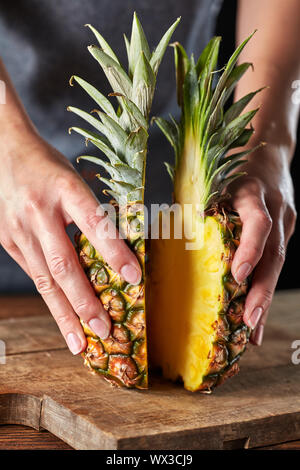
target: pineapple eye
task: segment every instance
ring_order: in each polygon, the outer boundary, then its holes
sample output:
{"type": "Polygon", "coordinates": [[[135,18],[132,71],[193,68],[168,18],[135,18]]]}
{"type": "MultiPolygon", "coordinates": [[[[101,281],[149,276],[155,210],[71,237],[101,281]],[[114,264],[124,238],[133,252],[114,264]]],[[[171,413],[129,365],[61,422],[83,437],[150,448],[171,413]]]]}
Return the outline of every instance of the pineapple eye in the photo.
{"type": "Polygon", "coordinates": [[[133,348],[133,354],[132,356],[138,366],[139,371],[141,372],[145,372],[147,365],[146,361],[147,351],[146,342],[143,338],[139,340],[135,341],[133,348]]]}
{"type": "Polygon", "coordinates": [[[90,258],[93,258],[95,256],[96,252],[93,246],[85,239],[85,242],[81,248],[81,249],[86,256],[90,258]]]}
{"type": "Polygon", "coordinates": [[[146,261],[147,261],[147,254],[145,251],[145,242],[143,239],[139,238],[136,242],[134,246],[134,250],[139,260],[142,264],[146,261]]]}
{"type": "Polygon", "coordinates": [[[103,285],[108,283],[108,279],[109,279],[107,272],[103,266],[97,273],[97,282],[99,285],[103,285]]]}
{"type": "Polygon", "coordinates": [[[142,286],[138,285],[128,285],[125,291],[128,296],[135,299],[139,299],[138,298],[143,296],[143,294],[144,290],[142,286]]]}
{"type": "Polygon", "coordinates": [[[144,225],[142,220],[140,220],[136,217],[137,218],[132,218],[132,220],[128,220],[128,229],[132,237],[139,235],[140,237],[144,230],[144,225]]]}
{"type": "Polygon", "coordinates": [[[131,334],[131,339],[134,340],[141,338],[143,338],[144,334],[145,324],[144,318],[145,318],[144,310],[142,309],[132,309],[129,313],[125,324],[128,329],[130,330],[131,334]]]}
{"type": "Polygon", "coordinates": [[[228,309],[227,317],[233,327],[236,327],[242,324],[243,320],[244,309],[245,303],[245,297],[241,297],[231,303],[228,309]]]}
{"type": "Polygon", "coordinates": [[[236,330],[231,336],[230,341],[228,345],[230,353],[230,357],[231,361],[233,359],[237,356],[243,353],[246,347],[248,340],[248,331],[247,327],[242,327],[240,330],[236,330]]]}
{"type": "Polygon", "coordinates": [[[143,254],[145,254],[145,244],[143,240],[141,239],[139,239],[135,244],[134,248],[135,252],[142,255],[143,254]]]}
{"type": "Polygon", "coordinates": [[[109,359],[109,370],[108,368],[109,373],[118,378],[129,387],[134,386],[136,382],[140,379],[138,372],[137,367],[133,359],[127,356],[111,355],[109,359]]]}
{"type": "Polygon", "coordinates": [[[130,341],[130,337],[129,332],[125,326],[121,324],[117,324],[117,323],[113,325],[112,333],[112,337],[120,343],[126,343],[130,341]]]}
{"type": "Polygon", "coordinates": [[[218,373],[219,372],[226,367],[227,364],[228,354],[226,346],[219,343],[215,343],[215,344],[212,351],[212,360],[210,364],[209,369],[210,374],[218,373]]]}
{"type": "Polygon", "coordinates": [[[127,285],[124,291],[124,296],[127,302],[127,307],[129,308],[133,307],[137,308],[145,306],[144,305],[144,286],[140,284],[138,285],[127,285]]]}
{"type": "Polygon", "coordinates": [[[101,342],[90,337],[87,338],[88,346],[85,352],[85,358],[92,368],[101,369],[105,370],[107,368],[108,362],[108,354],[105,352],[101,342]]]}
{"type": "Polygon", "coordinates": [[[125,307],[125,303],[123,298],[120,293],[119,293],[114,289],[107,289],[100,295],[100,299],[104,307],[115,322],[122,322],[126,315],[125,307]]]}
{"type": "Polygon", "coordinates": [[[140,340],[135,341],[133,349],[134,354],[138,356],[144,356],[146,352],[146,343],[144,339],[140,339],[140,340]]]}
{"type": "Polygon", "coordinates": [[[115,323],[112,328],[112,332],[110,336],[105,340],[101,340],[107,353],[111,355],[112,354],[117,354],[130,355],[132,348],[132,343],[130,340],[130,336],[129,332],[125,326],[121,324],[115,323]]]}
{"type": "Polygon", "coordinates": [[[89,271],[89,276],[92,282],[99,286],[102,286],[108,284],[109,280],[109,276],[105,268],[102,263],[97,262],[93,264],[89,271]]]}

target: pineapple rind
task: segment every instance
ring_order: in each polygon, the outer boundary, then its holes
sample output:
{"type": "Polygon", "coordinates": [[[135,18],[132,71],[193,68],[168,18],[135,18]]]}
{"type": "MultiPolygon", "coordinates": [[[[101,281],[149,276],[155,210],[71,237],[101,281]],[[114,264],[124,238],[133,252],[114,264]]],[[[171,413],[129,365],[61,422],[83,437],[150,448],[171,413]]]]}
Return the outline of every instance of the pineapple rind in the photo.
{"type": "MultiPolygon", "coordinates": [[[[110,315],[112,323],[112,333],[115,326],[121,326],[128,335],[127,341],[122,343],[111,335],[105,340],[100,339],[89,327],[82,319],[81,322],[88,341],[92,338],[102,344],[103,352],[109,357],[113,356],[117,356],[124,359],[123,375],[114,375],[109,368],[109,360],[106,368],[95,367],[92,363],[95,356],[94,351],[89,351],[89,348],[82,354],[85,359],[85,364],[108,379],[126,387],[147,388],[148,382],[147,351],[146,325],[144,303],[144,290],[142,285],[137,286],[133,286],[127,283],[109,267],[100,254],[90,249],[90,244],[84,234],[80,234],[77,243],[79,251],[79,257],[84,268],[88,272],[93,265],[105,267],[109,277],[108,281],[103,284],[93,277],[89,277],[92,285],[97,295],[110,315]],[[134,338],[128,326],[128,318],[135,308],[139,313],[140,327],[138,335],[134,338]],[[139,345],[144,342],[144,351],[140,354],[135,351],[137,343],[139,345]],[[129,291],[131,287],[135,289],[139,288],[138,295],[134,292],[134,296],[130,298],[129,291]],[[115,353],[110,353],[109,343],[113,339],[115,353]],[[129,367],[135,371],[129,378],[126,374],[126,371],[129,367]],[[112,304],[114,292],[119,303],[115,306],[112,304]],[[124,355],[124,344],[128,350],[124,355]],[[88,250],[89,256],[85,255],[88,250]],[[91,253],[95,255],[92,258],[91,253]],[[125,363],[130,360],[129,364],[125,363]]],[[[142,270],[144,271],[144,261],[140,258],[142,270]]],[[[144,239],[140,241],[144,244],[144,239]]]]}

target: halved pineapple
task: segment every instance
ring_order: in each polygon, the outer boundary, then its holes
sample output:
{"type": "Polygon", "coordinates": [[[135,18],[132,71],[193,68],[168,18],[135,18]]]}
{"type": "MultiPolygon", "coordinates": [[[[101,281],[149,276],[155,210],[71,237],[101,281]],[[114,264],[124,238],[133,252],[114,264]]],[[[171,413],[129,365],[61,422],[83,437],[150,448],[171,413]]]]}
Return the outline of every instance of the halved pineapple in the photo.
{"type": "Polygon", "coordinates": [[[239,310],[243,310],[244,296],[247,290],[247,282],[240,286],[231,278],[230,269],[236,243],[234,217],[230,220],[224,220],[219,216],[207,216],[199,221],[204,225],[201,231],[203,239],[201,248],[194,250],[186,250],[187,243],[191,243],[190,239],[174,239],[174,233],[167,239],[151,240],[150,276],[152,280],[149,290],[149,331],[150,359],[153,365],[161,368],[165,377],[173,380],[182,379],[186,389],[192,391],[210,389],[229,375],[238,372],[237,360],[245,348],[249,335],[249,330],[244,324],[239,310]]]}
{"type": "Polygon", "coordinates": [[[186,248],[190,240],[165,239],[151,240],[151,285],[149,290],[150,352],[154,365],[161,367],[164,375],[173,380],[182,379],[186,388],[192,391],[199,390],[210,392],[213,387],[238,371],[237,361],[245,349],[250,335],[250,330],[243,322],[244,303],[248,288],[248,279],[241,286],[236,283],[231,273],[231,263],[240,238],[241,220],[227,205],[224,190],[232,180],[244,174],[233,171],[246,160],[244,158],[253,148],[227,155],[229,150],[245,145],[253,133],[253,128],[246,128],[258,109],[240,114],[258,90],[248,94],[226,110],[225,105],[237,82],[251,64],[236,65],[239,54],[249,40],[251,35],[237,49],[227,63],[218,79],[216,70],[220,40],[217,36],[209,42],[196,63],[193,57],[189,58],[180,43],[174,43],[178,103],[182,111],[180,120],[157,118],[156,122],[173,146],[175,153],[175,165],[166,164],[167,169],[174,183],[174,202],[181,207],[188,226],[194,227],[196,247],[193,251],[186,248]],[[186,216],[186,207],[192,208],[186,216]]]}

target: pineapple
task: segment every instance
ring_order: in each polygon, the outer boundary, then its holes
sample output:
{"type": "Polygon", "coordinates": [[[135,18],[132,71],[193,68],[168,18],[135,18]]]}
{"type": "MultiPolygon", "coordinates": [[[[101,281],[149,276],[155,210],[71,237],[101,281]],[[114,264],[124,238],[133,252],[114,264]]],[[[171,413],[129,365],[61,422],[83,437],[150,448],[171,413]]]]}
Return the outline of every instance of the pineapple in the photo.
{"type": "Polygon", "coordinates": [[[87,337],[87,347],[84,353],[85,362],[92,370],[101,374],[112,383],[126,387],[147,388],[148,380],[145,311],[145,244],[143,227],[144,215],[143,206],[149,115],[155,88],[156,78],[159,66],[171,37],[180,19],[173,24],[164,35],[152,54],[144,33],[136,14],[134,15],[130,42],[125,35],[125,41],[129,66],[127,74],[117,57],[105,40],[93,26],[89,25],[101,47],[89,46],[89,51],[101,66],[113,90],[112,94],[118,102],[118,109],[114,108],[110,101],[93,86],[77,76],[71,77],[70,84],[77,82],[94,100],[99,108],[94,110],[98,117],[74,107],[67,108],[92,125],[96,130],[90,130],[77,127],[71,128],[102,151],[109,160],[106,160],[87,155],[79,157],[102,166],[112,178],[98,177],[110,188],[105,191],[113,198],[112,203],[117,211],[117,224],[120,232],[139,259],[143,274],[143,279],[139,285],[131,285],[127,283],[107,265],[103,258],[88,241],[84,234],[78,234],[76,241],[80,261],[95,291],[113,321],[110,336],[103,341],[82,321],[83,328],[87,337]]]}
{"type": "MultiPolygon", "coordinates": [[[[171,116],[170,121],[160,118],[154,119],[175,150],[175,166],[165,164],[174,184],[174,200],[181,208],[192,207],[191,211],[181,219],[178,211],[171,213],[171,224],[183,222],[192,236],[177,238],[174,229],[170,239],[164,239],[161,234],[155,239],[151,238],[151,289],[149,303],[149,334],[150,356],[154,366],[161,368],[164,376],[172,380],[182,379],[186,389],[192,391],[198,390],[209,393],[214,387],[239,371],[238,361],[245,349],[250,336],[250,330],[243,322],[244,304],[249,285],[249,279],[238,286],[231,273],[231,263],[240,240],[241,222],[237,214],[230,209],[224,190],[229,183],[244,173],[231,171],[245,162],[245,156],[254,149],[228,153],[231,149],[241,147],[247,143],[253,132],[252,128],[246,128],[258,109],[241,114],[245,107],[259,90],[245,96],[224,111],[224,106],[236,84],[251,64],[247,63],[236,65],[238,57],[252,35],[235,50],[217,80],[216,68],[221,37],[212,38],[195,64],[193,56],[189,58],[180,43],[174,44],[178,104],[183,112],[179,123],[171,116]],[[192,242],[197,249],[188,249],[192,242]]],[[[161,219],[167,214],[162,212],[161,219]]]]}

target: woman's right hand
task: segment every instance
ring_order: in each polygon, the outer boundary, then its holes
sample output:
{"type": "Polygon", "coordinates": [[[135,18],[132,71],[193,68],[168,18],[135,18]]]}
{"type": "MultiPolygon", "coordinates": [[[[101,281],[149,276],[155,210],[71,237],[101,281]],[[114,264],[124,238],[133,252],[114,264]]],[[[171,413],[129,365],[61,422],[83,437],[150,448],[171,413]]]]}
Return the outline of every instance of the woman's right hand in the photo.
{"type": "Polygon", "coordinates": [[[86,346],[86,340],[78,317],[82,318],[99,337],[104,338],[109,335],[111,325],[109,316],[96,296],[79,262],[74,248],[65,231],[67,225],[74,222],[106,260],[110,266],[128,282],[135,284],[140,281],[141,271],[137,259],[122,239],[98,239],[95,228],[107,223],[107,217],[95,215],[100,203],[66,158],[46,142],[29,125],[29,130],[15,131],[10,130],[10,136],[1,135],[0,144],[1,165],[0,182],[0,241],[3,247],[33,280],[38,291],[43,297],[58,325],[72,353],[76,354],[82,352],[86,346]]]}

